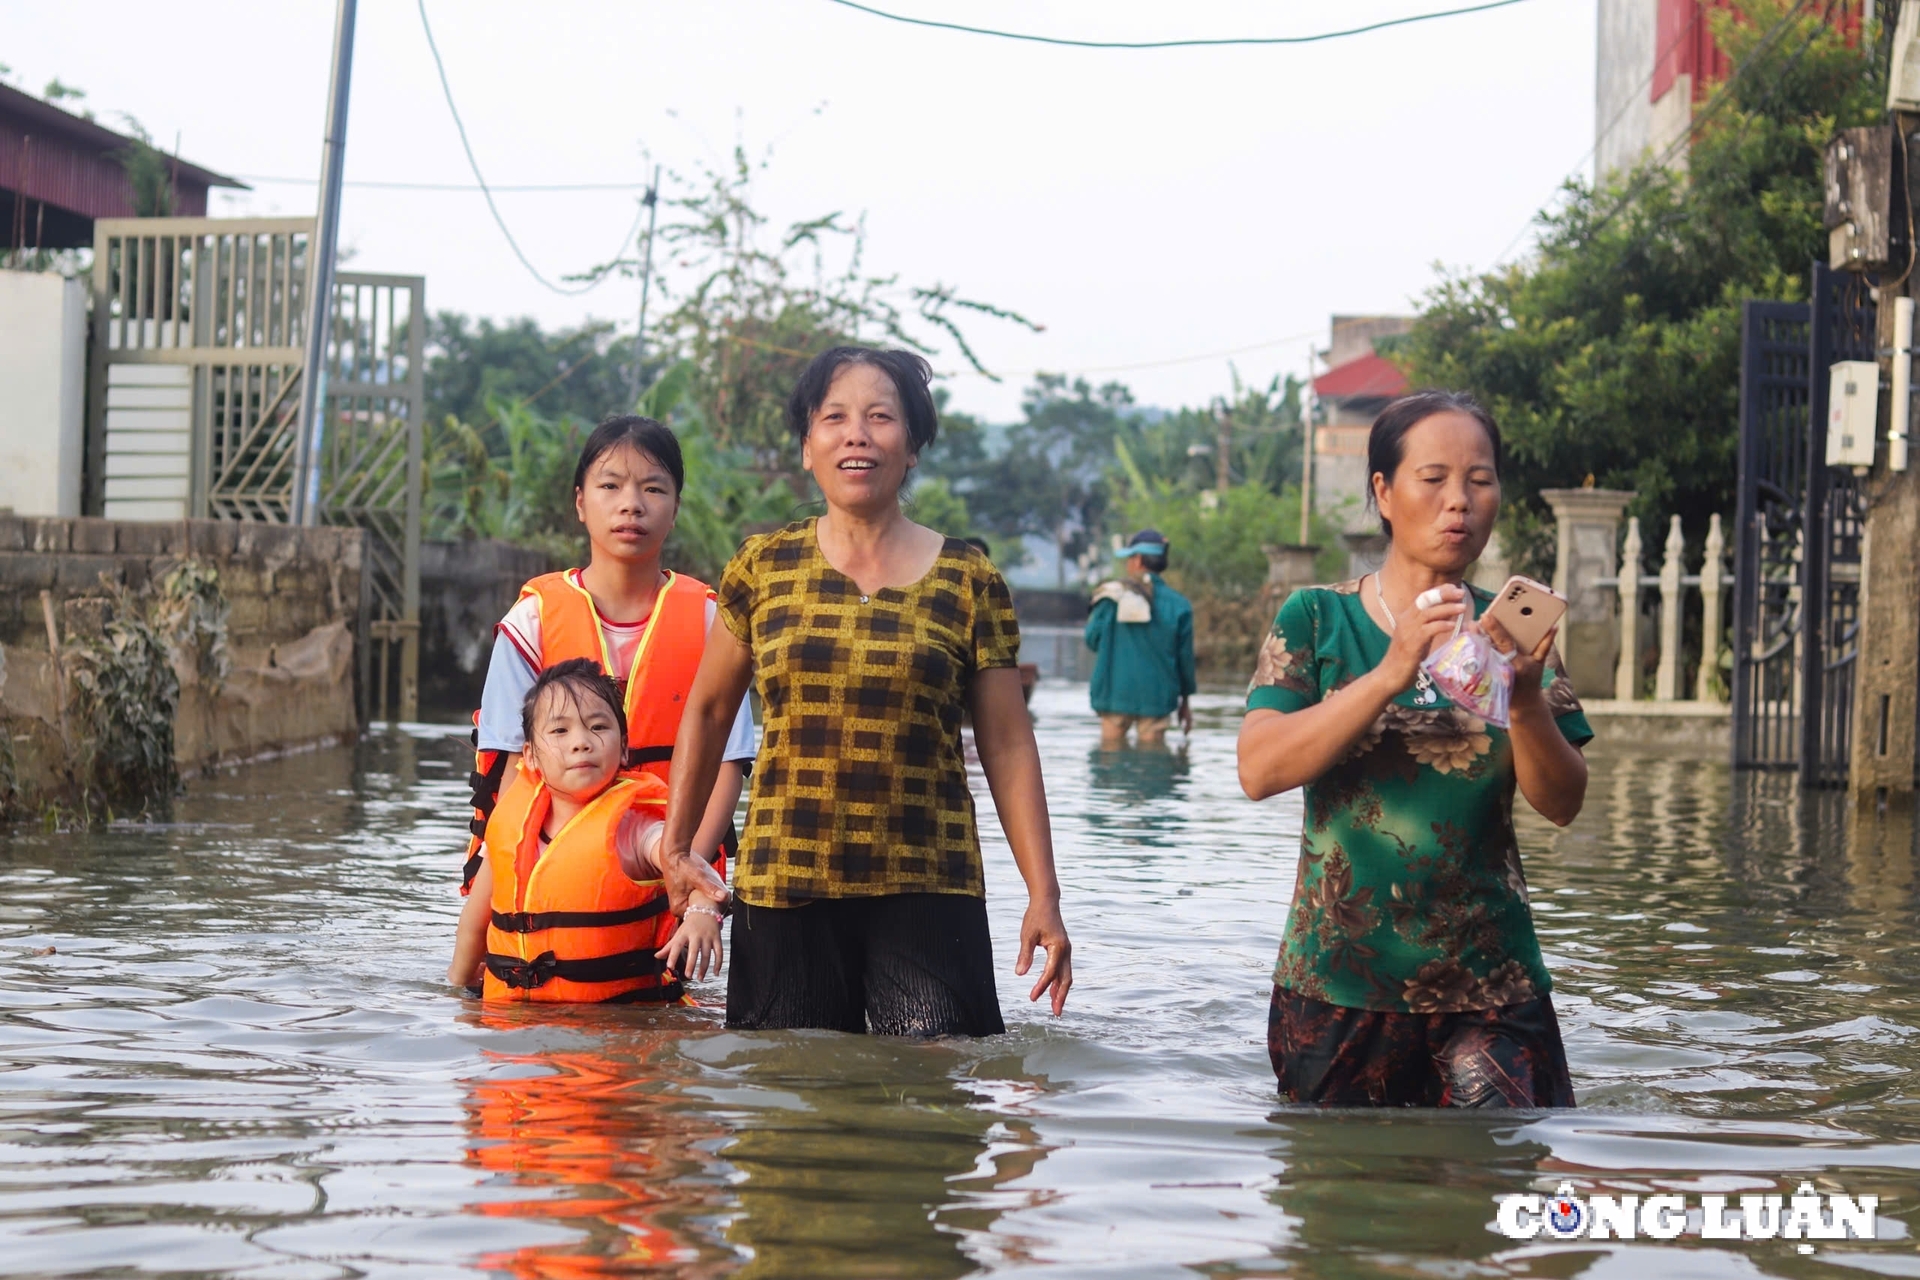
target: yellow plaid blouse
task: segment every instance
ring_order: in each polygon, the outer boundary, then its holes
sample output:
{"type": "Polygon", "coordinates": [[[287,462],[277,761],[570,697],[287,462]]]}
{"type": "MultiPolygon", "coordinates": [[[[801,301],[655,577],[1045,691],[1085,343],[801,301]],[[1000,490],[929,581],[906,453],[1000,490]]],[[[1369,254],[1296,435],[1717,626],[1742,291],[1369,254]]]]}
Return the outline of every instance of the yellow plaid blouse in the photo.
{"type": "Polygon", "coordinates": [[[910,587],[882,589],[869,597],[825,560],[809,520],[748,540],[727,566],[718,589],[719,618],[751,650],[764,727],[734,879],[735,893],[752,905],[782,907],[817,899],[915,892],[984,895],[980,848],[962,751],[961,723],[975,671],[1016,665],[1020,639],[1008,587],[989,559],[967,544],[949,537],[929,574],[910,587]]]}

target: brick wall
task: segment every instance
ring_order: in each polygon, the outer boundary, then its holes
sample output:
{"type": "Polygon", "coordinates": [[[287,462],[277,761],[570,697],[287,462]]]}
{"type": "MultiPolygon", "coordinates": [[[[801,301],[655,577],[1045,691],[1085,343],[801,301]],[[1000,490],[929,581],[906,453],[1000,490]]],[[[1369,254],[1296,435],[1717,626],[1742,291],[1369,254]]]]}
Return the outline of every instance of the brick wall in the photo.
{"type": "Polygon", "coordinates": [[[348,736],[357,730],[353,655],[362,614],[363,530],[201,520],[150,522],[18,517],[0,510],[0,727],[9,735],[21,801],[27,806],[56,797],[68,747],[60,728],[60,689],[49,655],[48,604],[60,639],[101,616],[101,574],[137,592],[147,588],[188,555],[214,565],[230,608],[227,645],[233,667],[218,689],[204,687],[193,671],[181,669],[182,689],[175,720],[176,759],[184,773],[348,736]]]}

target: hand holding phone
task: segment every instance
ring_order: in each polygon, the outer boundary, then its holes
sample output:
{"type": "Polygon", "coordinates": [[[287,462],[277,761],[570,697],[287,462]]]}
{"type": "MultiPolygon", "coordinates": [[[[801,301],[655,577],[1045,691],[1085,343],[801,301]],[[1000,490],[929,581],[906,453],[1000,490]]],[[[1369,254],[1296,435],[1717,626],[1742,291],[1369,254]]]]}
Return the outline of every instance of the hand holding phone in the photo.
{"type": "Polygon", "coordinates": [[[1547,586],[1524,576],[1515,575],[1509,578],[1494,601],[1483,614],[1483,618],[1496,620],[1516,644],[1518,653],[1530,654],[1559,623],[1567,612],[1568,602],[1547,586]]]}

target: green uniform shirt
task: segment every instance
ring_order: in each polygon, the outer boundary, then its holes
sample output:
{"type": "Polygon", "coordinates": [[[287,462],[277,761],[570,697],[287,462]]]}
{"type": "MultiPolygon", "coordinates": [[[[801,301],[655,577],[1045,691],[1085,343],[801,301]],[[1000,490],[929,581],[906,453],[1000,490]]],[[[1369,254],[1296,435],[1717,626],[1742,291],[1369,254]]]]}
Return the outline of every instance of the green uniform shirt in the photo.
{"type": "MultiPolygon", "coordinates": [[[[1305,817],[1296,886],[1274,979],[1281,988],[1335,1005],[1381,1011],[1431,1013],[1485,1009],[1532,999],[1551,990],[1531,918],[1512,819],[1515,777],[1508,734],[1453,704],[1424,678],[1394,700],[1341,760],[1304,788],[1305,817]]],[[[1286,599],[1260,652],[1247,706],[1293,713],[1327,699],[1384,661],[1390,638],[1365,611],[1356,582],[1298,590],[1286,599]]],[[[1542,676],[1548,703],[1562,734],[1577,747],[1593,737],[1556,651],[1542,676]]],[[[1476,618],[1494,597],[1475,588],[1471,593],[1476,618]]]]}
{"type": "Polygon", "coordinates": [[[1096,713],[1154,718],[1172,715],[1181,699],[1196,690],[1192,607],[1185,597],[1156,575],[1152,575],[1152,620],[1144,623],[1118,623],[1116,604],[1108,599],[1095,602],[1084,631],[1085,644],[1097,654],[1091,680],[1091,704],[1096,713]]]}

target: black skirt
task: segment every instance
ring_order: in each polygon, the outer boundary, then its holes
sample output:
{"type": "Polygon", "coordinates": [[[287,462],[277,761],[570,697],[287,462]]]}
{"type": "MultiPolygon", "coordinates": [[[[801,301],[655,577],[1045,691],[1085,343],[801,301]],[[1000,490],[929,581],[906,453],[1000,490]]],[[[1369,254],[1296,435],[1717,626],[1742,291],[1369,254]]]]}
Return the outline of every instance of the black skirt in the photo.
{"type": "Polygon", "coordinates": [[[819,900],[782,909],[739,903],[733,918],[726,1021],[731,1029],[813,1028],[901,1036],[989,1036],[1005,1031],[998,1002],[984,899],[962,894],[904,893],[819,900]]]}
{"type": "Polygon", "coordinates": [[[1557,1021],[1549,995],[1487,1010],[1422,1014],[1356,1009],[1328,1004],[1276,986],[1270,1006],[1268,1044],[1281,1095],[1289,1101],[1322,1105],[1456,1107],[1573,1107],[1575,1099],[1557,1021]]]}

